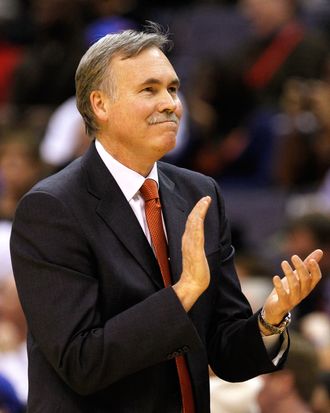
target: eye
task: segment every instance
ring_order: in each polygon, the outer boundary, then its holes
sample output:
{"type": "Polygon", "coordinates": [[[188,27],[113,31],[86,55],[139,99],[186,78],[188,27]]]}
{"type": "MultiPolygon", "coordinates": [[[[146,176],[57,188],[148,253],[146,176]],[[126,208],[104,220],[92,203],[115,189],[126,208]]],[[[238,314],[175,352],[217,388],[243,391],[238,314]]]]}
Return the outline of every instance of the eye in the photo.
{"type": "Polygon", "coordinates": [[[143,92],[152,93],[154,93],[154,88],[150,86],[145,88],[141,91],[143,92]]]}
{"type": "Polygon", "coordinates": [[[168,91],[172,94],[177,94],[178,90],[178,87],[176,86],[172,86],[168,88],[168,91]]]}

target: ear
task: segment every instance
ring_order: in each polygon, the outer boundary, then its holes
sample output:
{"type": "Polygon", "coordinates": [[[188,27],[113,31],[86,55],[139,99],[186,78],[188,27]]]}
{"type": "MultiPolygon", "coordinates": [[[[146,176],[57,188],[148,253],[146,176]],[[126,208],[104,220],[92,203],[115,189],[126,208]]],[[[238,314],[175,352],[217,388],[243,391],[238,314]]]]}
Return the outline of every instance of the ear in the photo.
{"type": "Polygon", "coordinates": [[[99,90],[94,90],[90,95],[90,102],[95,115],[100,122],[104,122],[108,120],[108,107],[109,99],[103,92],[99,90]]]}

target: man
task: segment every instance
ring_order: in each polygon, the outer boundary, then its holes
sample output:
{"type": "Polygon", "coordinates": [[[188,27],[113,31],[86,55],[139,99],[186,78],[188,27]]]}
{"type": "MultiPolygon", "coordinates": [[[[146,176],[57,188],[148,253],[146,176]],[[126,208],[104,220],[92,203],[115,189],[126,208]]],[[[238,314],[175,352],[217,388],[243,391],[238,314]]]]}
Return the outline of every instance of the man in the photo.
{"type": "Polygon", "coordinates": [[[245,49],[238,57],[236,64],[240,62],[242,66],[232,66],[243,72],[244,83],[252,90],[260,104],[277,108],[287,81],[292,78],[309,79],[320,79],[326,74],[328,50],[327,44],[323,36],[307,28],[299,18],[297,11],[298,4],[297,0],[241,0],[239,3],[243,12],[251,23],[251,27],[256,36],[250,45],[245,45],[245,49]]]}
{"type": "Polygon", "coordinates": [[[296,256],[292,259],[295,272],[287,262],[282,263],[286,279],[274,278],[275,289],[265,303],[264,318],[254,315],[240,289],[233,265],[233,251],[222,199],[216,184],[210,178],[157,161],[173,147],[182,110],[178,95],[179,79],[162,50],[168,42],[165,36],[152,27],[150,32],[126,31],[120,34],[107,35],[92,46],[82,58],[76,74],[77,105],[85,121],[88,134],[95,138],[86,154],[55,175],[38,184],[22,200],[16,214],[11,241],[13,265],[19,293],[29,326],[29,412],[130,412],[205,413],[209,411],[208,362],[216,374],[227,380],[244,380],[261,373],[273,371],[283,363],[287,341],[278,335],[266,350],[260,327],[265,335],[284,331],[286,313],[312,289],[321,276],[317,262],[323,253],[317,249],[304,263],[296,256]],[[163,216],[156,232],[149,205],[154,205],[152,212],[160,213],[158,196],[148,196],[149,184],[157,187],[158,182],[163,216]],[[168,257],[164,253],[165,236],[168,242],[168,257]]]}
{"type": "Polygon", "coordinates": [[[9,380],[14,387],[17,395],[24,406],[26,404],[28,392],[28,382],[27,378],[28,362],[26,348],[26,321],[20,304],[14,279],[11,273],[4,280],[0,280],[0,332],[0,374],[9,380]]]}

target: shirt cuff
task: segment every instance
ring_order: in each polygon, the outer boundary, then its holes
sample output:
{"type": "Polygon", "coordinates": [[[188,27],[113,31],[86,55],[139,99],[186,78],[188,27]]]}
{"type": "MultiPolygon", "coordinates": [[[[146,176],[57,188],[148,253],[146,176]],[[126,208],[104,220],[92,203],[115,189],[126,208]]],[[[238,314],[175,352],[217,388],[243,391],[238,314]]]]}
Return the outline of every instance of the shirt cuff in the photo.
{"type": "Polygon", "coordinates": [[[263,335],[262,334],[262,339],[264,343],[267,352],[270,357],[271,358],[274,365],[277,366],[279,362],[283,356],[288,347],[289,340],[288,339],[288,335],[287,331],[284,331],[283,334],[275,334],[267,336],[263,335]]]}

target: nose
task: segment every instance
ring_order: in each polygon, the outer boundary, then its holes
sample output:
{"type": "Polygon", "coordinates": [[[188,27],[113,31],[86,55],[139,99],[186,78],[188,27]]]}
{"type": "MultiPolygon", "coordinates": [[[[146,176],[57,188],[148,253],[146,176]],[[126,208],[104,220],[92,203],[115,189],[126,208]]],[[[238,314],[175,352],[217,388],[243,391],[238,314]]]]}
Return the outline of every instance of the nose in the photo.
{"type": "Polygon", "coordinates": [[[158,104],[158,111],[161,112],[167,111],[168,112],[176,112],[179,105],[180,105],[180,101],[177,95],[176,94],[174,95],[172,94],[168,91],[164,91],[158,104]]]}

